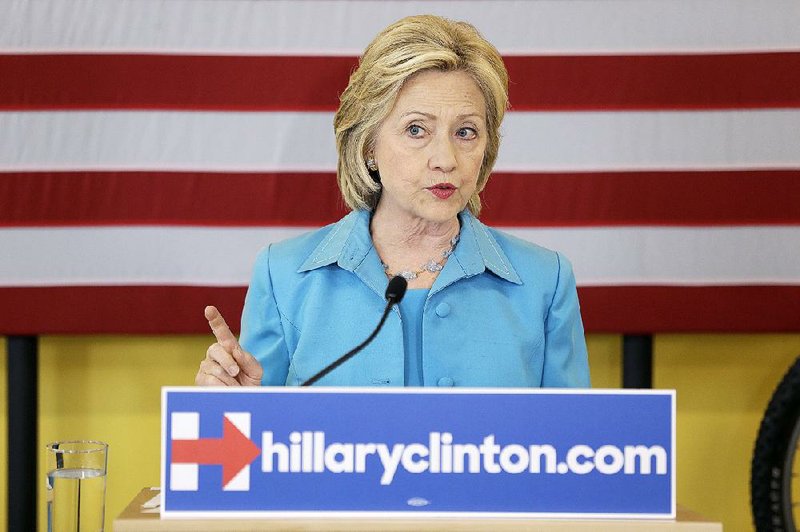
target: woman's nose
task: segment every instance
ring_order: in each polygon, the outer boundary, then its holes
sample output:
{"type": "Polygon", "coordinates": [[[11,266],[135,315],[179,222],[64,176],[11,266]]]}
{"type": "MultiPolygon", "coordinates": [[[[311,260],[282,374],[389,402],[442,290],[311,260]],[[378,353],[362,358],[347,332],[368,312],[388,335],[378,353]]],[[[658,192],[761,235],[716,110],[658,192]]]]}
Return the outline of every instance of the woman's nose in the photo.
{"type": "Polygon", "coordinates": [[[457,162],[455,148],[453,141],[448,135],[438,135],[431,144],[431,152],[429,158],[429,169],[433,170],[437,170],[448,173],[454,170],[457,166],[457,162]]]}

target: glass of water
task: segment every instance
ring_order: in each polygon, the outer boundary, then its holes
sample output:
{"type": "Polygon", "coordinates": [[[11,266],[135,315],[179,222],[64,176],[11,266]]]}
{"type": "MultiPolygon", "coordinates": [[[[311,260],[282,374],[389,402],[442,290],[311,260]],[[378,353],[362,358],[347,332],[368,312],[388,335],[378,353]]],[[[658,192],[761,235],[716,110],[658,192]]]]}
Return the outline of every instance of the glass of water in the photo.
{"type": "Polygon", "coordinates": [[[98,441],[83,440],[54,442],[47,445],[47,502],[48,532],[90,532],[104,531],[104,509],[106,482],[108,444],[98,441]]]}

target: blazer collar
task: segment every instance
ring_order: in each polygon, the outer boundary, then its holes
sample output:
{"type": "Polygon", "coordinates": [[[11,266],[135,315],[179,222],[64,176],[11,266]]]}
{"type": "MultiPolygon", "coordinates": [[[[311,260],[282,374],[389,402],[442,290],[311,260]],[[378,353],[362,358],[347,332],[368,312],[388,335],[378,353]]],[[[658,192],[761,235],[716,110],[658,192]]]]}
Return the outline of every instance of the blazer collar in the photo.
{"type": "MultiPolygon", "coordinates": [[[[465,209],[459,215],[461,226],[460,240],[452,256],[461,267],[465,276],[477,275],[487,270],[492,272],[499,277],[514,284],[522,284],[521,280],[510,261],[488,228],[465,209]]],[[[448,260],[444,270],[440,273],[440,277],[444,274],[451,261],[448,260]]]]}
{"type": "MultiPolygon", "coordinates": [[[[385,284],[385,276],[372,243],[369,227],[371,212],[363,210],[357,210],[351,212],[335,224],[300,267],[297,272],[309,271],[335,263],[346,270],[355,272],[370,284],[381,285],[385,284]],[[369,256],[375,259],[365,261],[369,256]]],[[[460,239],[452,256],[455,260],[448,260],[434,285],[433,290],[437,291],[437,285],[443,287],[461,278],[476,275],[488,270],[503,279],[515,284],[522,284],[521,280],[507,257],[487,227],[466,210],[459,214],[461,229],[460,239]]]]}
{"type": "Polygon", "coordinates": [[[364,259],[372,247],[371,236],[369,232],[370,212],[363,210],[357,210],[351,212],[339,221],[332,225],[331,229],[299,268],[298,272],[308,271],[336,263],[345,270],[353,271],[364,259]]]}

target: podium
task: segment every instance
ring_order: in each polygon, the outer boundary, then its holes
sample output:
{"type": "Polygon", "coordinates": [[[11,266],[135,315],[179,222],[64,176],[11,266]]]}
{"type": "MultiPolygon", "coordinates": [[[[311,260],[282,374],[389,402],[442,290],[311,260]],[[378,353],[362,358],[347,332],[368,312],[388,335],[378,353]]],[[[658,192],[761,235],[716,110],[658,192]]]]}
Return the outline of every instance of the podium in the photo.
{"type": "Polygon", "coordinates": [[[162,389],[162,519],[405,519],[418,520],[529,519],[672,519],[676,518],[675,473],[674,391],[495,389],[302,389],[278,387],[253,389],[167,388],[162,389]]]}
{"type": "Polygon", "coordinates": [[[158,511],[145,512],[141,506],[158,492],[145,487],[113,522],[113,532],[130,532],[247,531],[339,531],[343,532],[358,531],[480,531],[491,530],[495,531],[534,530],[544,532],[588,531],[599,532],[623,531],[638,532],[723,532],[722,523],[710,521],[691,511],[678,506],[676,520],[600,520],[590,519],[562,520],[503,518],[494,519],[478,518],[406,518],[402,519],[392,518],[379,519],[373,518],[316,518],[222,519],[205,520],[195,519],[160,519],[158,511]]]}

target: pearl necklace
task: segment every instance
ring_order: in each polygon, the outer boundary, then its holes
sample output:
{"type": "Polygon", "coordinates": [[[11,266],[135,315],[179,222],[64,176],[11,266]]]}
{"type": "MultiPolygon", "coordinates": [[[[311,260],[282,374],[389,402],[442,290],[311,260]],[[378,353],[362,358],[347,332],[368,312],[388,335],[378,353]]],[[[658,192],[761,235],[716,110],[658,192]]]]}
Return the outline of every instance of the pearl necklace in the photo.
{"type": "Polygon", "coordinates": [[[455,247],[459,240],[459,234],[456,234],[450,241],[450,247],[441,253],[441,258],[437,260],[432,257],[417,270],[404,270],[394,273],[389,270],[389,266],[381,260],[381,263],[387,276],[391,278],[398,275],[408,280],[416,279],[419,275],[425,272],[429,272],[435,274],[441,271],[446,260],[453,254],[455,247]]]}

